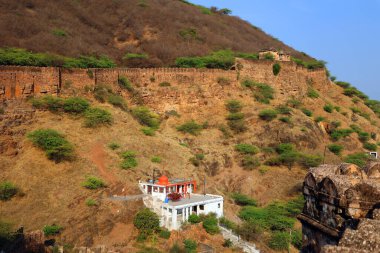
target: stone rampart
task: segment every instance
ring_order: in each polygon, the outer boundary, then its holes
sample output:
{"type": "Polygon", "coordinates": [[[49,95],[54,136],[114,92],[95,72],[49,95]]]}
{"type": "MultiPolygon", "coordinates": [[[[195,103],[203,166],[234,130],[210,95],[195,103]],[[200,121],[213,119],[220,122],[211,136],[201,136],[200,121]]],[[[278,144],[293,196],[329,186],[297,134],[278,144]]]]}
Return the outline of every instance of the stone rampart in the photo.
{"type": "Polygon", "coordinates": [[[276,91],[276,98],[295,96],[305,96],[308,86],[312,85],[321,89],[328,89],[331,84],[326,76],[325,70],[308,70],[291,62],[278,62],[281,66],[281,71],[277,76],[273,74],[273,61],[261,60],[252,61],[237,59],[236,70],[178,68],[124,68],[102,69],[69,69],[49,67],[28,67],[0,66],[0,100],[21,99],[31,96],[38,96],[46,94],[58,95],[67,93],[71,88],[80,89],[87,87],[92,89],[96,84],[117,85],[119,77],[127,77],[131,82],[149,102],[160,101],[165,98],[174,100],[187,95],[194,95],[190,100],[199,99],[199,90],[204,90],[203,96],[208,97],[221,96],[240,86],[240,81],[248,78],[256,82],[266,83],[274,87],[276,91]],[[170,84],[170,89],[161,88],[165,82],[170,84]],[[227,79],[229,88],[221,87],[227,79]]]}

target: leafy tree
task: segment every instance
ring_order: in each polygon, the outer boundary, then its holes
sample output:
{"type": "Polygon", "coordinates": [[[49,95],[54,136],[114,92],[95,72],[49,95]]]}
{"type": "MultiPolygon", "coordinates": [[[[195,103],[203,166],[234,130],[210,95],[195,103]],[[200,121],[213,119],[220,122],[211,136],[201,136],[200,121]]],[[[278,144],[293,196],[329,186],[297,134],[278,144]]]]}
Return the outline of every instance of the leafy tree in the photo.
{"type": "Polygon", "coordinates": [[[235,146],[235,150],[239,152],[239,153],[246,154],[257,154],[259,152],[259,148],[255,146],[250,144],[241,143],[236,145],[235,146]]]}
{"type": "Polygon", "coordinates": [[[281,68],[281,65],[278,63],[275,63],[272,68],[273,68],[273,73],[276,77],[280,72],[281,68]]]}
{"type": "Polygon", "coordinates": [[[106,184],[101,179],[94,176],[88,176],[84,182],[83,181],[82,186],[88,189],[94,190],[97,189],[106,187],[106,184]]]}
{"type": "Polygon", "coordinates": [[[328,144],[328,149],[333,153],[337,155],[340,155],[343,149],[343,146],[336,144],[330,144],[329,146],[328,144]]]}
{"type": "Polygon", "coordinates": [[[156,213],[152,212],[149,208],[145,208],[141,210],[136,214],[136,215],[133,222],[135,227],[141,231],[139,232],[142,232],[148,234],[148,235],[159,230],[160,226],[159,225],[159,218],[156,213]]]}
{"type": "Polygon", "coordinates": [[[51,225],[48,225],[44,226],[43,231],[46,237],[47,236],[56,235],[60,233],[62,231],[63,227],[55,224],[51,225]]]}
{"type": "Polygon", "coordinates": [[[9,200],[18,193],[18,189],[13,183],[6,181],[0,183],[0,200],[5,201],[9,200]]]}
{"type": "Polygon", "coordinates": [[[91,108],[87,110],[84,115],[85,117],[85,124],[84,122],[85,127],[93,128],[96,127],[103,125],[110,125],[113,123],[113,119],[112,114],[107,111],[103,109],[97,108],[91,108]]]}
{"type": "Polygon", "coordinates": [[[188,133],[192,135],[198,135],[201,131],[203,128],[203,126],[197,123],[193,120],[191,121],[189,121],[177,127],[177,130],[181,132],[188,133]]]}
{"type": "Polygon", "coordinates": [[[270,109],[266,109],[259,112],[259,117],[264,120],[269,121],[270,121],[276,118],[277,116],[277,111],[270,109]]]}

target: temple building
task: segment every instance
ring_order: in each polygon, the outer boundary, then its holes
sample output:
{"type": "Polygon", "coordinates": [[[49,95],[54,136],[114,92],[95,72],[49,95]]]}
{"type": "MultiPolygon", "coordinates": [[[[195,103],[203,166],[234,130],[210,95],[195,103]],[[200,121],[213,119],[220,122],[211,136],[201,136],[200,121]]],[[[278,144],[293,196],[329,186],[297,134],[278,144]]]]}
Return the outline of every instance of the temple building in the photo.
{"type": "Polygon", "coordinates": [[[215,213],[218,218],[223,216],[223,197],[218,195],[206,194],[195,194],[196,188],[196,181],[191,179],[175,179],[169,180],[166,176],[162,176],[157,180],[149,180],[145,182],[140,181],[139,184],[140,188],[146,196],[143,203],[149,208],[150,208],[158,214],[160,218],[160,225],[172,230],[176,230],[180,228],[182,224],[186,222],[191,214],[197,214],[195,215],[215,213]]]}

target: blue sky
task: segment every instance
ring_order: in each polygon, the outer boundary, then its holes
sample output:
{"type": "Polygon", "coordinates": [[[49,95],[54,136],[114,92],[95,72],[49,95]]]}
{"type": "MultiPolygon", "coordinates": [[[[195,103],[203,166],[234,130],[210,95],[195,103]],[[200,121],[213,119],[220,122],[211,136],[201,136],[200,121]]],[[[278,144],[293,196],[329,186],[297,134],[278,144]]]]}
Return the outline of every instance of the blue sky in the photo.
{"type": "Polygon", "coordinates": [[[330,72],[340,80],[349,82],[367,94],[370,98],[380,100],[380,0],[250,0],[191,0],[191,2],[209,7],[214,6],[221,8],[228,8],[232,10],[232,14],[240,17],[261,28],[268,33],[296,49],[305,52],[318,59],[327,61],[330,72]]]}

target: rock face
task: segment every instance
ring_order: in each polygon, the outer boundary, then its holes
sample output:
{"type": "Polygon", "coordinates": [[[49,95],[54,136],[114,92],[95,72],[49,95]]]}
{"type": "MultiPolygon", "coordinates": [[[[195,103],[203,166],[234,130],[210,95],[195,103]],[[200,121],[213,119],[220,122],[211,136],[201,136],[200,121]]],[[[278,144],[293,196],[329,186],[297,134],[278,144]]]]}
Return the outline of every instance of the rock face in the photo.
{"type": "Polygon", "coordinates": [[[304,181],[303,190],[306,201],[303,212],[298,217],[302,224],[303,236],[303,243],[302,252],[379,252],[380,248],[380,236],[378,232],[380,223],[379,217],[380,209],[380,180],[377,173],[380,163],[371,163],[366,168],[362,169],[352,164],[328,165],[322,165],[316,168],[311,168],[304,181]]]}

